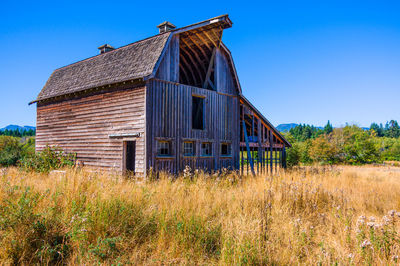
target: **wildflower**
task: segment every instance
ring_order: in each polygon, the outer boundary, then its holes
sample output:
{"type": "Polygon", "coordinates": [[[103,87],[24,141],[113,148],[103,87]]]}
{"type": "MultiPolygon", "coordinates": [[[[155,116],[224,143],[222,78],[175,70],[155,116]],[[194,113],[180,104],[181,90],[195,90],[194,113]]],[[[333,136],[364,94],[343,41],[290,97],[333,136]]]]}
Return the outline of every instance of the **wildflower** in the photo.
{"type": "Polygon", "coordinates": [[[380,223],[376,223],[375,225],[374,223],[374,228],[377,229],[381,228],[383,225],[380,223]]]}
{"type": "Polygon", "coordinates": [[[400,212],[396,212],[396,216],[399,217],[400,217],[400,212]]]}
{"type": "Polygon", "coordinates": [[[365,224],[366,217],[362,215],[360,216],[359,217],[357,221],[357,225],[361,225],[365,224]]]}
{"type": "Polygon", "coordinates": [[[386,216],[383,216],[382,218],[384,225],[387,225],[392,222],[392,218],[388,216],[384,215],[386,216]]]}
{"type": "Polygon", "coordinates": [[[374,222],[367,222],[367,226],[371,228],[371,229],[374,228],[375,224],[374,222]]]}
{"type": "Polygon", "coordinates": [[[293,221],[293,225],[296,227],[300,227],[301,223],[301,219],[299,218],[298,218],[293,221]]]}
{"type": "Polygon", "coordinates": [[[186,165],[184,170],[183,173],[184,178],[190,178],[191,176],[191,169],[189,165],[186,165]]]}
{"type": "Polygon", "coordinates": [[[376,220],[377,219],[373,216],[370,216],[369,219],[371,222],[375,222],[376,220]]]}
{"type": "Polygon", "coordinates": [[[394,217],[396,213],[396,211],[394,210],[390,210],[388,213],[389,216],[394,217]]]}
{"type": "Polygon", "coordinates": [[[371,245],[371,242],[368,240],[364,240],[360,246],[361,248],[365,248],[371,245]]]}
{"type": "Polygon", "coordinates": [[[355,256],[351,253],[349,253],[348,256],[349,259],[353,259],[354,257],[355,256]]]}
{"type": "Polygon", "coordinates": [[[81,232],[87,232],[87,229],[83,228],[82,227],[81,232]]]}
{"type": "Polygon", "coordinates": [[[394,260],[396,263],[399,258],[399,256],[398,255],[394,255],[392,258],[393,262],[394,260]]]}
{"type": "Polygon", "coordinates": [[[78,217],[77,213],[76,215],[72,216],[70,223],[73,223],[78,217]]]}

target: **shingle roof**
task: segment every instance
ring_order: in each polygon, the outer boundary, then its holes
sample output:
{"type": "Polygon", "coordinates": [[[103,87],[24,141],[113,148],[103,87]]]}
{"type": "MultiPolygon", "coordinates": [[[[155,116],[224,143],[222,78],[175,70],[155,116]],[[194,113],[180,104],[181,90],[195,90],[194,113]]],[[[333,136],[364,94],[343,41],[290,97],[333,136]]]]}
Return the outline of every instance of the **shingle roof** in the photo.
{"type": "Polygon", "coordinates": [[[114,83],[145,77],[151,74],[156,64],[171,33],[166,33],[157,35],[122,47],[75,63],[55,70],[47,81],[36,99],[38,101],[54,97],[77,92],[88,89],[114,83]]]}

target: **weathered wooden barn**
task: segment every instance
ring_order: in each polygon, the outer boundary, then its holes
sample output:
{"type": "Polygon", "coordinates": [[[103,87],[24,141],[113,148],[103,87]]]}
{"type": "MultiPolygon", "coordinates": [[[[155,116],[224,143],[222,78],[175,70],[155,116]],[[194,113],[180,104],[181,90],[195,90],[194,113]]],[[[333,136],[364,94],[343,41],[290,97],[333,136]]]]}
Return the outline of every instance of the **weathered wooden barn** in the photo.
{"type": "Polygon", "coordinates": [[[237,169],[244,173],[252,170],[262,172],[285,166],[285,150],[290,144],[273,126],[243,95],[231,53],[222,41],[223,31],[233,25],[227,14],[178,29],[167,21],[159,25],[159,33],[152,37],[115,49],[108,44],[99,47],[100,54],[55,70],[33,103],[37,103],[36,151],[40,151],[47,145],[56,145],[68,152],[76,153],[78,159],[88,166],[98,168],[111,168],[121,171],[131,171],[144,176],[149,169],[177,173],[188,165],[193,169],[217,170],[223,168],[237,169]]]}

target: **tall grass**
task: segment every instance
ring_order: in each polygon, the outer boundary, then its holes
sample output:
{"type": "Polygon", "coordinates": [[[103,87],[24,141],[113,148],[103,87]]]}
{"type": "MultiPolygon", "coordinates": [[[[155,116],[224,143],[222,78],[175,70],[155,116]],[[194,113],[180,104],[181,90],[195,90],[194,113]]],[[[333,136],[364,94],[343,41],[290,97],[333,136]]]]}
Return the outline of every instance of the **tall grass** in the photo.
{"type": "Polygon", "coordinates": [[[185,171],[185,175],[176,179],[163,174],[158,181],[141,181],[124,178],[116,174],[69,169],[65,172],[41,173],[26,173],[13,168],[3,169],[0,173],[0,259],[2,263],[43,264],[89,264],[98,263],[113,264],[133,262],[139,264],[309,264],[357,264],[361,263],[374,264],[380,263],[397,264],[400,253],[400,242],[398,234],[400,227],[400,168],[374,168],[360,167],[322,168],[298,169],[275,176],[241,177],[235,174],[210,175],[199,172],[185,171]]]}

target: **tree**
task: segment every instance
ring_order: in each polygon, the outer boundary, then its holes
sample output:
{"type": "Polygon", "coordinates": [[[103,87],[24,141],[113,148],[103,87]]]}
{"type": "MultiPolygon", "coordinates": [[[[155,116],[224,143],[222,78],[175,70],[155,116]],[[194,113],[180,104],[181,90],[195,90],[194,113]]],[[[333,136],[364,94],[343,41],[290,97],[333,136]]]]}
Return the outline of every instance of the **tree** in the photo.
{"type": "Polygon", "coordinates": [[[333,130],[332,124],[331,126],[329,119],[326,125],[325,124],[324,130],[323,130],[325,134],[330,134],[333,130]]]}
{"type": "Polygon", "coordinates": [[[378,137],[383,137],[384,135],[384,130],[382,124],[380,124],[380,126],[376,123],[372,123],[370,127],[370,131],[374,131],[378,137]]]}
{"type": "Polygon", "coordinates": [[[328,140],[326,136],[320,136],[312,141],[312,144],[309,151],[310,155],[310,156],[314,162],[318,162],[324,164],[333,164],[336,162],[336,158],[337,150],[335,145],[328,140]]]}
{"type": "Polygon", "coordinates": [[[400,127],[397,121],[395,120],[391,120],[391,121],[386,123],[385,130],[386,131],[385,134],[387,137],[395,138],[399,138],[400,136],[400,127]]]}
{"type": "Polygon", "coordinates": [[[376,162],[380,160],[379,151],[377,146],[376,146],[372,136],[367,132],[360,128],[356,126],[346,126],[343,130],[345,138],[346,139],[343,147],[345,155],[346,162],[353,164],[359,164],[376,162]]]}

